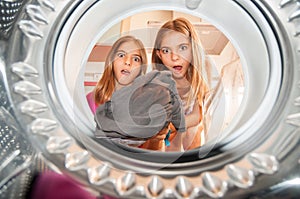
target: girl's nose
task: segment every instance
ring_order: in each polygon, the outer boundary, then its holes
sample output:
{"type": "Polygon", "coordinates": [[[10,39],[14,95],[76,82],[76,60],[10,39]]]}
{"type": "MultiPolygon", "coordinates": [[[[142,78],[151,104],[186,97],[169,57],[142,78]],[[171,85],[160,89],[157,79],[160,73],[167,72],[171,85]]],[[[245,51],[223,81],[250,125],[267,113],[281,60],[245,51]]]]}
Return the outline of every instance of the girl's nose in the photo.
{"type": "Polygon", "coordinates": [[[131,57],[130,56],[126,56],[125,59],[125,65],[130,66],[131,64],[131,57]]]}
{"type": "Polygon", "coordinates": [[[178,60],[179,59],[179,55],[176,53],[172,52],[171,55],[171,59],[174,60],[178,60]]]}

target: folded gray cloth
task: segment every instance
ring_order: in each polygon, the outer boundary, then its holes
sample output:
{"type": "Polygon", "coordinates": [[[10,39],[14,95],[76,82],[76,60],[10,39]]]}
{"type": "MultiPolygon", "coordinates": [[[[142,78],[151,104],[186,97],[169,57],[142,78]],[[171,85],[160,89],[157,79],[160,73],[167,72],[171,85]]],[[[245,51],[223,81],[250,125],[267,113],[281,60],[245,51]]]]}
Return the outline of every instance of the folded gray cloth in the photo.
{"type": "Polygon", "coordinates": [[[181,101],[177,91],[175,82],[170,71],[158,71],[154,70],[144,75],[137,77],[131,85],[122,88],[114,92],[110,100],[97,108],[95,116],[96,125],[95,138],[110,138],[111,140],[121,142],[127,140],[132,144],[136,141],[141,143],[156,134],[171,122],[177,130],[179,132],[186,132],[184,113],[181,101]]]}

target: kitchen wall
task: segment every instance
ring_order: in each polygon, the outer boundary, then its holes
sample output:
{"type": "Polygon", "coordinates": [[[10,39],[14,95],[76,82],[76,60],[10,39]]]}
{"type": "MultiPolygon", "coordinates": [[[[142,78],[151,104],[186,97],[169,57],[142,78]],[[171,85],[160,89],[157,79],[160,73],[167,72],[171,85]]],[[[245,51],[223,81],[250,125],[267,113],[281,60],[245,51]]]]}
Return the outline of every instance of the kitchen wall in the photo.
{"type": "MultiPolygon", "coordinates": [[[[85,67],[85,73],[84,77],[85,91],[86,93],[92,90],[99,78],[101,78],[104,68],[104,62],[107,54],[113,42],[121,36],[121,35],[130,34],[142,40],[147,50],[149,60],[151,60],[151,56],[152,48],[157,31],[162,24],[167,21],[179,17],[184,17],[191,21],[197,30],[203,46],[206,52],[211,58],[216,66],[214,73],[215,81],[222,73],[223,67],[231,64],[229,63],[239,63],[234,65],[243,79],[243,71],[239,61],[239,57],[234,47],[227,37],[213,25],[206,21],[197,17],[184,13],[172,11],[153,11],[149,12],[146,12],[134,15],[123,20],[120,23],[116,24],[112,27],[99,39],[90,55],[85,67]]],[[[225,75],[224,79],[230,79],[232,74],[228,74],[223,72],[223,76],[225,75]]]]}

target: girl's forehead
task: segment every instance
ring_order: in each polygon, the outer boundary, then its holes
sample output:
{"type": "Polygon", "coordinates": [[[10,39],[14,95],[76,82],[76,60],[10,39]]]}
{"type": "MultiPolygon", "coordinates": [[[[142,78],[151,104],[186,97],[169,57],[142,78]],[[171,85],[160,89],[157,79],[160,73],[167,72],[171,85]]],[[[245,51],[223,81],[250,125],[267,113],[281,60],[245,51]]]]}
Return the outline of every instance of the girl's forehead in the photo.
{"type": "Polygon", "coordinates": [[[170,31],[166,33],[163,37],[161,41],[161,45],[174,45],[184,43],[189,43],[190,39],[188,38],[190,37],[180,32],[176,31],[170,31]]]}
{"type": "Polygon", "coordinates": [[[128,41],[123,43],[119,46],[118,51],[133,52],[138,52],[140,51],[140,47],[136,42],[132,41],[128,41]]]}

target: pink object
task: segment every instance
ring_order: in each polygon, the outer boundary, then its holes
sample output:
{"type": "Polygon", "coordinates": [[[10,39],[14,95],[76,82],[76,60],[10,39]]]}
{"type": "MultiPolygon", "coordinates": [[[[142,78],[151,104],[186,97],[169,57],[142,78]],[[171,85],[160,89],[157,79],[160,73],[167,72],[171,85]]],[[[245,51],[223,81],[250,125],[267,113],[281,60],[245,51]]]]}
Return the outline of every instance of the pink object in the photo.
{"type": "MultiPolygon", "coordinates": [[[[33,182],[30,193],[27,198],[32,199],[96,199],[98,198],[87,191],[78,183],[74,180],[68,176],[59,174],[54,172],[46,172],[38,175],[34,182],[33,182]]],[[[118,199],[107,195],[102,195],[101,199],[118,199]]]]}
{"type": "Polygon", "coordinates": [[[84,189],[75,181],[69,177],[67,176],[58,174],[54,172],[46,172],[38,175],[32,185],[31,190],[29,197],[31,199],[95,199],[97,198],[84,189]]]}
{"type": "Polygon", "coordinates": [[[90,108],[93,114],[97,113],[96,112],[97,107],[98,107],[96,103],[95,102],[94,98],[94,94],[95,93],[91,92],[87,94],[86,97],[90,108]]]}

